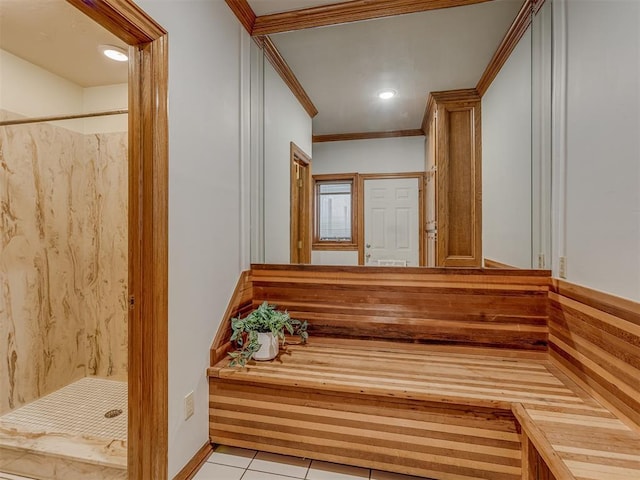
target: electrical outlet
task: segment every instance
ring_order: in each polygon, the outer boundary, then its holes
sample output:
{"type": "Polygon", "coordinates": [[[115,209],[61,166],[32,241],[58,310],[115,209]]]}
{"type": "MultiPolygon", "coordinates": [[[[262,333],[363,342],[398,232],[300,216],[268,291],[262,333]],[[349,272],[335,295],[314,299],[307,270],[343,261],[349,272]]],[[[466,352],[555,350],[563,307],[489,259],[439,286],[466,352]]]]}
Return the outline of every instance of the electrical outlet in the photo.
{"type": "Polygon", "coordinates": [[[194,393],[193,391],[191,392],[185,396],[184,401],[184,416],[185,420],[189,419],[194,413],[194,393]]]}
{"type": "Polygon", "coordinates": [[[567,269],[566,258],[565,256],[561,256],[560,258],[559,256],[559,277],[565,279],[567,278],[567,269]]]}

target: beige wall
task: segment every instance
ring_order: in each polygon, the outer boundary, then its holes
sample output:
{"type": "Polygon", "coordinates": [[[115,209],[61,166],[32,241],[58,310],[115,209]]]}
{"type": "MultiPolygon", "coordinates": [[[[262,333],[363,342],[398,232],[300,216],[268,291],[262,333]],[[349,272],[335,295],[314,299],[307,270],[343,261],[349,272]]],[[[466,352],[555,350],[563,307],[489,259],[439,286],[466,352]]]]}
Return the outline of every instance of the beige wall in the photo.
{"type": "MultiPolygon", "coordinates": [[[[16,408],[85,375],[124,376],[127,368],[126,305],[127,275],[127,133],[85,134],[49,124],[0,127],[0,358],[1,412],[16,408]]],[[[13,113],[1,111],[0,118],[15,117],[13,113]]]]}

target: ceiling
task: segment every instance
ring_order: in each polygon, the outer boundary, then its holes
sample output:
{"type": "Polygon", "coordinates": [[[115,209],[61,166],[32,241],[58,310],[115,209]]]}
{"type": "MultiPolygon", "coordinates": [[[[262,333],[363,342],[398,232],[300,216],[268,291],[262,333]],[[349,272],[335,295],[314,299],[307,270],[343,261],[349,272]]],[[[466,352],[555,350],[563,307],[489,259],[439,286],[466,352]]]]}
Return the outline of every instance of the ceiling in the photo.
{"type": "MultiPolygon", "coordinates": [[[[319,111],[313,122],[313,134],[321,134],[391,131],[420,128],[428,93],[432,91],[474,87],[522,4],[522,0],[495,0],[478,4],[271,35],[272,39],[319,111]],[[393,88],[399,93],[395,99],[383,101],[375,96],[382,88],[393,88]]],[[[100,54],[97,47],[102,43],[126,47],[124,43],[63,0],[0,0],[0,48],[84,87],[123,83],[127,82],[128,64],[110,61],[100,54]]],[[[336,3],[332,0],[248,0],[257,15],[261,15],[336,3]]]]}
{"type": "MultiPolygon", "coordinates": [[[[273,41],[319,111],[313,122],[313,135],[344,133],[392,131],[420,128],[429,91],[474,88],[523,3],[522,0],[495,0],[490,2],[359,22],[270,35],[273,41]],[[379,99],[376,94],[384,88],[393,88],[399,93],[394,99],[385,101],[379,99]]],[[[253,7],[259,10],[267,3],[274,11],[277,5],[286,6],[331,3],[299,0],[248,0],[253,7]]]]}
{"type": "Polygon", "coordinates": [[[82,87],[87,87],[126,83],[128,76],[128,62],[115,62],[106,58],[98,49],[98,45],[105,44],[119,46],[126,49],[127,45],[64,0],[0,0],[0,48],[41,67],[82,87]]]}

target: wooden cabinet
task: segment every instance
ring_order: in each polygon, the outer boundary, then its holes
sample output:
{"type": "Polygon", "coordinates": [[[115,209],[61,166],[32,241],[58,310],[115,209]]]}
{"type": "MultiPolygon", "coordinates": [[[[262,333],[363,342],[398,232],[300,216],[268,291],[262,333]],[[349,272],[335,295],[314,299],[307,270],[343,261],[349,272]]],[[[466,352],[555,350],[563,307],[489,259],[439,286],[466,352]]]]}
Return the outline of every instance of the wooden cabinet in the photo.
{"type": "Polygon", "coordinates": [[[426,227],[427,266],[451,266],[455,267],[478,266],[482,265],[481,192],[481,98],[475,89],[433,92],[429,96],[423,129],[427,135],[426,156],[426,227]]]}

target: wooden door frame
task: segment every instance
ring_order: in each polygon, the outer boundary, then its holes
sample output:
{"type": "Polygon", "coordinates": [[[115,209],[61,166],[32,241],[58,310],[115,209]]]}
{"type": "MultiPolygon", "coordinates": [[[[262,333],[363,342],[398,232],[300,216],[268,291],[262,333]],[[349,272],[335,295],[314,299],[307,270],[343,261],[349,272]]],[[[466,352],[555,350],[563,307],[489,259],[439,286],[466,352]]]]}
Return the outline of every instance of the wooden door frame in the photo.
{"type": "Polygon", "coordinates": [[[390,179],[409,179],[414,178],[418,179],[418,230],[419,236],[418,240],[419,246],[419,266],[425,266],[425,199],[424,194],[425,176],[425,172],[410,172],[406,173],[368,174],[359,174],[358,197],[357,201],[358,215],[358,237],[360,240],[358,244],[358,265],[364,265],[364,257],[365,237],[364,233],[365,225],[364,210],[365,212],[364,189],[364,182],[367,180],[390,179]]]}
{"type": "Polygon", "coordinates": [[[307,174],[305,179],[306,207],[304,211],[304,219],[303,224],[307,225],[303,232],[303,257],[311,263],[312,236],[311,219],[312,198],[313,192],[312,186],[311,163],[311,158],[299,147],[294,142],[290,142],[290,244],[290,263],[306,263],[298,261],[298,239],[294,237],[294,219],[297,219],[297,212],[294,206],[293,198],[297,198],[297,186],[294,180],[296,176],[296,162],[302,163],[307,166],[307,174]]]}
{"type": "Polygon", "coordinates": [[[166,480],[168,473],[168,267],[168,129],[167,106],[168,80],[168,33],[131,0],[66,0],[129,45],[129,179],[129,254],[128,381],[128,478],[132,480],[147,479],[166,480]]]}

